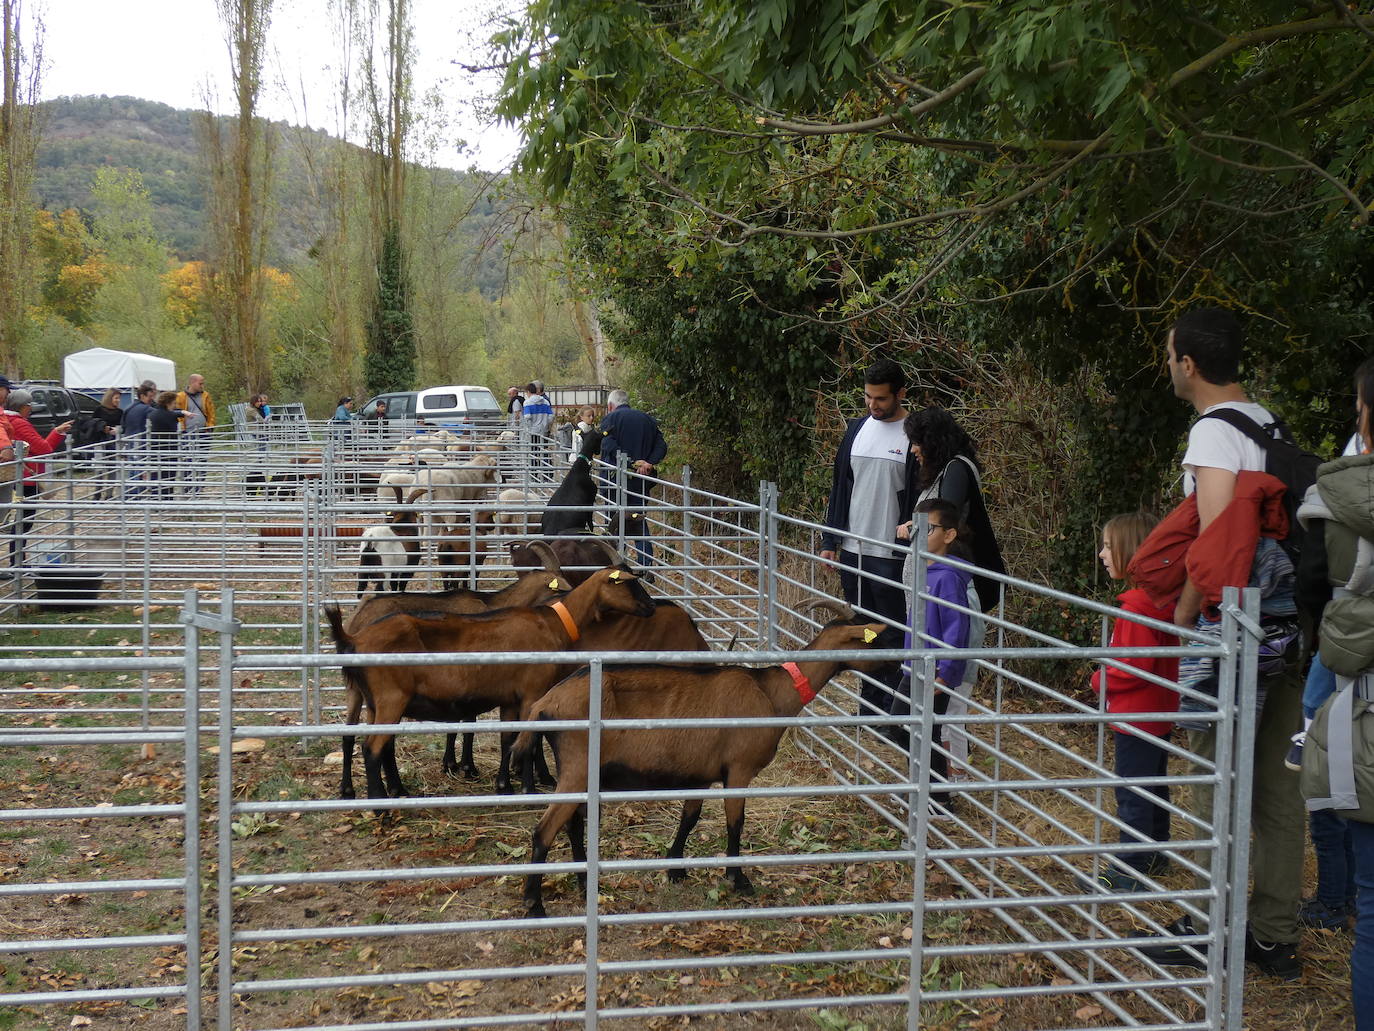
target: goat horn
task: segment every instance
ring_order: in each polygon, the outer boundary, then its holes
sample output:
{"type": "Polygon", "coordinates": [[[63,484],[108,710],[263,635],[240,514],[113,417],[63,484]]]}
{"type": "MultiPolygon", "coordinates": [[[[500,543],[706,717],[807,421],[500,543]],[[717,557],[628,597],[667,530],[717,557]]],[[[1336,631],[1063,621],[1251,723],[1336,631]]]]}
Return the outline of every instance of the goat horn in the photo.
{"type": "Polygon", "coordinates": [[[798,605],[797,610],[799,614],[808,615],[817,609],[828,609],[832,614],[832,618],[845,619],[853,619],[855,614],[852,608],[846,604],[829,598],[816,598],[805,601],[798,605]]]}
{"type": "Polygon", "coordinates": [[[535,540],[528,543],[529,549],[543,560],[545,571],[555,575],[562,575],[561,565],[555,553],[549,544],[541,540],[535,540]]]}
{"type": "Polygon", "coordinates": [[[607,565],[619,565],[625,561],[624,556],[612,545],[605,538],[598,536],[594,536],[589,538],[604,550],[609,560],[607,565]]]}
{"type": "Polygon", "coordinates": [[[430,492],[430,487],[419,487],[412,490],[405,500],[405,505],[413,505],[426,494],[430,492]]]}

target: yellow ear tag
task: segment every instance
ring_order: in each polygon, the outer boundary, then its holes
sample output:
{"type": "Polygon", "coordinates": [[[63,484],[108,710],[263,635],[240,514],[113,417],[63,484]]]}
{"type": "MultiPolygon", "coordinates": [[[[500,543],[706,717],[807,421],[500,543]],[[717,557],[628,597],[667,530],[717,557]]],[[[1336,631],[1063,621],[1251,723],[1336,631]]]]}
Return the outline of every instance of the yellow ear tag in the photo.
{"type": "Polygon", "coordinates": [[[619,581],[620,577],[620,570],[613,570],[609,575],[609,579],[613,581],[619,581]]]}
{"type": "Polygon", "coordinates": [[[865,629],[863,632],[863,639],[865,643],[872,643],[878,635],[870,629],[865,629]]]}
{"type": "Polygon", "coordinates": [[[550,581],[548,585],[549,589],[554,590],[559,589],[559,582],[557,578],[555,578],[550,581]]]}

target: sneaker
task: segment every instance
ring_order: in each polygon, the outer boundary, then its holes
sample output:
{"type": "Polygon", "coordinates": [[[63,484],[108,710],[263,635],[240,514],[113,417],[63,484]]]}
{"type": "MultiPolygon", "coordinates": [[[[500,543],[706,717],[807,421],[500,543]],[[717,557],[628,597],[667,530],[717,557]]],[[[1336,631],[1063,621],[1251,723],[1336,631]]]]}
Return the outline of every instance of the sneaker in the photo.
{"type": "Polygon", "coordinates": [[[1169,873],[1172,865],[1167,855],[1161,852],[1151,854],[1142,871],[1153,878],[1169,873]]]}
{"type": "Polygon", "coordinates": [[[1303,752],[1306,732],[1299,732],[1290,739],[1292,743],[1284,758],[1284,765],[1289,771],[1301,772],[1303,752]]]}
{"type": "Polygon", "coordinates": [[[1095,878],[1079,874],[1078,881],[1089,891],[1105,891],[1109,893],[1130,893],[1147,891],[1144,884],[1133,874],[1114,867],[1110,867],[1100,872],[1095,878]]]}
{"type": "Polygon", "coordinates": [[[1245,958],[1266,974],[1287,981],[1298,980],[1302,974],[1302,967],[1298,956],[1296,943],[1272,942],[1264,942],[1254,938],[1247,927],[1245,941],[1245,958]]]}
{"type": "Polygon", "coordinates": [[[1320,929],[1343,929],[1347,927],[1351,909],[1344,905],[1337,908],[1330,907],[1318,898],[1313,897],[1304,900],[1299,908],[1298,921],[1301,926],[1320,929]]]}
{"type": "Polygon", "coordinates": [[[931,820],[949,820],[954,818],[954,813],[948,803],[944,803],[935,801],[928,802],[928,815],[931,820]]]}
{"type": "MultiPolygon", "coordinates": [[[[1204,943],[1183,944],[1171,942],[1161,935],[1159,945],[1136,946],[1140,954],[1160,965],[1169,966],[1186,966],[1201,970],[1206,968],[1208,945],[1204,943]]],[[[1166,926],[1166,936],[1191,936],[1197,933],[1189,917],[1184,916],[1166,926]]]]}

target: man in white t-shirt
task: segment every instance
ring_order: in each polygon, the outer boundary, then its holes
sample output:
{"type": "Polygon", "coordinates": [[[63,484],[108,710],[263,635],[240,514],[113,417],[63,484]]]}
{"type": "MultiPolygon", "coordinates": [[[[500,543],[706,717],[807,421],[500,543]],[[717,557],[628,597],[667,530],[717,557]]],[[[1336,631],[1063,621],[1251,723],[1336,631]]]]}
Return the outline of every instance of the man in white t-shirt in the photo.
{"type": "MultiPolygon", "coordinates": [[[[1297,915],[1302,885],[1304,810],[1296,775],[1282,763],[1293,732],[1301,724],[1301,691],[1295,668],[1263,679],[1263,702],[1254,739],[1253,787],[1250,814],[1252,883],[1246,939],[1246,959],[1268,974],[1291,980],[1302,975],[1296,948],[1299,937],[1297,915]]],[[[1215,308],[1189,312],[1179,319],[1167,340],[1169,374],[1175,395],[1192,405],[1200,417],[1191,428],[1183,461],[1185,493],[1196,494],[1201,529],[1211,524],[1232,501],[1239,471],[1265,471],[1265,450],[1244,432],[1210,413],[1233,409],[1275,436],[1282,426],[1266,408],[1250,400],[1238,380],[1243,341],[1241,326],[1233,312],[1215,308]]],[[[1281,549],[1271,545],[1266,553],[1286,567],[1286,581],[1280,577],[1262,600],[1261,620],[1291,617],[1295,610],[1292,599],[1292,569],[1281,549]]],[[[1204,629],[1201,593],[1189,580],[1177,604],[1174,622],[1188,629],[1204,629]]],[[[1187,948],[1169,943],[1141,949],[1158,963],[1204,967],[1204,963],[1187,948]]],[[[1216,751],[1216,723],[1188,731],[1188,748],[1202,758],[1213,759],[1216,751]]],[[[1209,821],[1213,812],[1210,790],[1194,785],[1193,810],[1209,821]]],[[[1175,934],[1195,933],[1186,916],[1170,927],[1175,934]]]]}
{"type": "MultiPolygon", "coordinates": [[[[897,538],[897,527],[909,518],[916,494],[915,481],[918,467],[904,432],[906,380],[902,369],[890,360],[878,360],[865,371],[864,394],[868,416],[850,421],[837,453],[825,521],[828,530],[822,534],[820,556],[825,561],[839,560],[842,593],[851,606],[887,620],[895,629],[905,626],[908,598],[901,576],[905,543],[897,538]]],[[[861,713],[886,714],[902,673],[896,664],[880,678],[889,691],[864,682],[861,713]]],[[[901,629],[896,629],[879,646],[901,648],[901,629]]]]}

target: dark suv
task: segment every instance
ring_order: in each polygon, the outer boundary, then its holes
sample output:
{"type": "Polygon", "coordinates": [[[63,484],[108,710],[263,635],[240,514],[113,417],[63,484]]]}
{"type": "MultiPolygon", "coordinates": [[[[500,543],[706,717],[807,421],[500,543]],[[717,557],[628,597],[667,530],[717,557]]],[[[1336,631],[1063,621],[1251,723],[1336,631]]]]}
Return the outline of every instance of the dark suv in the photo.
{"type": "Polygon", "coordinates": [[[29,418],[36,431],[45,437],[55,426],[68,421],[74,421],[84,414],[92,414],[99,405],[96,399],[69,389],[54,381],[32,380],[13,384],[13,388],[28,390],[32,396],[32,409],[29,418]]]}

